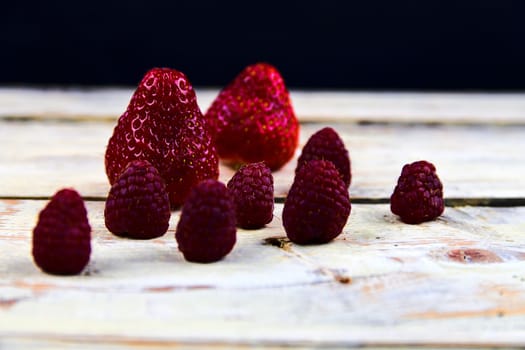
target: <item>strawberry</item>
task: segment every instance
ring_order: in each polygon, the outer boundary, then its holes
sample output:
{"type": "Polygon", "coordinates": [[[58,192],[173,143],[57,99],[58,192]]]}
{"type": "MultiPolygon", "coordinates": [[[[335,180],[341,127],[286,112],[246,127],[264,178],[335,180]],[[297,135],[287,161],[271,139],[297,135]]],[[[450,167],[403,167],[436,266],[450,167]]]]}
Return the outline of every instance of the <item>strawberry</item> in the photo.
{"type": "Polygon", "coordinates": [[[325,127],[312,135],[303,148],[297,163],[296,174],[306,162],[315,159],[322,159],[331,161],[336,167],[340,173],[343,180],[348,188],[351,181],[351,164],[348,151],[338,133],[332,127],[325,127]]]}
{"type": "Polygon", "coordinates": [[[232,250],[236,242],[236,226],[235,207],[232,196],[224,184],[216,180],[205,180],[193,188],[183,206],[179,222],[177,226],[175,236],[179,249],[183,254],[185,259],[192,262],[208,263],[220,260],[232,250]]]}
{"type": "Polygon", "coordinates": [[[170,215],[170,204],[164,182],[155,168],[148,161],[136,160],[129,163],[118,179],[111,187],[106,203],[104,213],[106,226],[114,235],[138,239],[149,239],[162,236],[168,230],[170,215]]]}
{"type": "Polygon", "coordinates": [[[123,170],[130,161],[137,159],[149,161],[159,172],[166,184],[171,206],[175,208],[181,205],[192,187],[203,179],[218,178],[218,157],[210,135],[206,127],[204,118],[197,104],[196,96],[192,86],[184,74],[176,70],[165,68],[154,68],[145,75],[134,93],[124,114],[120,117],[107,146],[105,157],[105,165],[110,184],[114,184],[123,170]]]}
{"type": "Polygon", "coordinates": [[[33,243],[32,252],[35,263],[44,271],[51,274],[66,275],[72,275],[79,274],[89,262],[91,251],[91,228],[88,221],[86,209],[82,198],[74,189],[62,189],[55,194],[40,213],[37,224],[33,231],[33,243]]]}
{"type": "Polygon", "coordinates": [[[282,216],[284,228],[289,239],[298,244],[320,244],[329,242],[341,233],[351,212],[351,204],[347,188],[332,162],[324,160],[311,160],[299,169],[284,204],[282,216]]]}
{"type": "Polygon", "coordinates": [[[235,164],[253,163],[263,161],[273,170],[279,169],[291,159],[298,144],[299,125],[292,106],[289,94],[282,77],[275,67],[265,63],[259,63],[247,67],[226,87],[219,94],[205,114],[214,137],[219,155],[226,163],[235,164]]]}

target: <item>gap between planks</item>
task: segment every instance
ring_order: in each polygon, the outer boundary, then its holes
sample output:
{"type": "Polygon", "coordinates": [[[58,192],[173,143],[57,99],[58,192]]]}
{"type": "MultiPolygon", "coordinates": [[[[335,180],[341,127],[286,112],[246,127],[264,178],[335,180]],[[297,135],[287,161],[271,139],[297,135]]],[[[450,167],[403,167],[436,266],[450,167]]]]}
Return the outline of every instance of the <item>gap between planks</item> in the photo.
{"type": "MultiPolygon", "coordinates": [[[[477,126],[488,125],[500,127],[524,127],[525,121],[501,121],[495,120],[491,122],[481,122],[475,119],[471,120],[467,118],[464,120],[449,120],[445,119],[439,120],[420,120],[416,118],[415,120],[406,120],[387,119],[375,120],[372,118],[367,119],[367,117],[342,119],[344,118],[331,118],[326,116],[318,115],[312,116],[308,118],[298,115],[298,118],[301,125],[305,125],[325,123],[341,123],[358,125],[363,126],[395,126],[414,127],[421,126],[423,127],[456,126],[460,127],[465,126],[477,126]]],[[[51,115],[42,117],[31,115],[19,115],[21,116],[7,115],[4,116],[0,114],[0,121],[8,123],[11,122],[22,122],[29,123],[33,122],[46,123],[99,123],[116,125],[115,124],[119,116],[109,116],[95,117],[87,115],[75,115],[71,116],[51,115]]]]}
{"type": "MultiPolygon", "coordinates": [[[[525,198],[445,198],[445,206],[450,207],[476,206],[485,207],[518,207],[525,206],[525,198]]],[[[390,204],[390,198],[378,198],[356,197],[351,197],[351,204],[367,204],[371,205],[378,204],[390,204]]],[[[50,200],[51,196],[0,196],[0,200],[50,200]]],[[[107,197],[97,196],[83,196],[84,201],[102,202],[106,201],[107,197]]],[[[274,197],[274,202],[278,204],[284,203],[287,197],[283,195],[274,197]]]]}
{"type": "Polygon", "coordinates": [[[468,349],[525,349],[524,345],[519,342],[476,341],[467,343],[427,342],[415,342],[397,343],[393,342],[321,341],[278,341],[264,340],[256,342],[240,341],[196,341],[148,339],[128,336],[124,337],[99,336],[73,335],[69,336],[57,334],[53,336],[46,334],[29,333],[23,334],[4,334],[0,333],[0,347],[3,343],[6,348],[23,348],[36,346],[40,348],[52,349],[59,348],[69,348],[73,346],[77,349],[106,349],[109,345],[113,349],[122,349],[147,348],[153,350],[157,349],[176,348],[180,347],[191,350],[208,349],[263,349],[267,350],[278,349],[312,350],[317,349],[356,349],[379,350],[391,349],[406,350],[430,350],[447,349],[451,350],[468,349]]]}

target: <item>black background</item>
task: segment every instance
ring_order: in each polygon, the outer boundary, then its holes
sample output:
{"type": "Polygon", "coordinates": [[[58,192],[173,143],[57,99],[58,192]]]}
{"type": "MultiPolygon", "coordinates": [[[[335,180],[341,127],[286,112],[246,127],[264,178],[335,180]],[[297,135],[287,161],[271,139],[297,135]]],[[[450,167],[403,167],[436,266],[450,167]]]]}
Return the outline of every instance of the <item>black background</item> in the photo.
{"type": "Polygon", "coordinates": [[[224,86],[246,65],[259,61],[268,61],[280,69],[289,87],[300,88],[442,90],[525,90],[525,1],[494,0],[462,1],[325,1],[316,2],[294,1],[269,2],[173,1],[97,1],[3,2],[0,17],[0,84],[21,85],[135,85],[149,68],[160,65],[175,68],[186,73],[195,86],[224,86]]]}

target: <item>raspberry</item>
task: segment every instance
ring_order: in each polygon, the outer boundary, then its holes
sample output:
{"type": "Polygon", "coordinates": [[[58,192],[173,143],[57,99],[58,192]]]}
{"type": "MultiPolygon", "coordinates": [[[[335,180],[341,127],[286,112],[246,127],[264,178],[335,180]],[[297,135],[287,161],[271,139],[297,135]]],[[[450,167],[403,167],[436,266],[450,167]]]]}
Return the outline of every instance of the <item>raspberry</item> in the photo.
{"type": "Polygon", "coordinates": [[[351,164],[348,151],[345,147],[344,143],[338,134],[333,128],[325,127],[312,135],[303,148],[297,164],[296,172],[308,161],[316,159],[328,160],[332,162],[340,173],[343,180],[348,189],[351,182],[351,164]]]}
{"type": "Polygon", "coordinates": [[[406,164],[403,168],[396,187],[391,197],[390,203],[392,212],[400,217],[402,221],[408,224],[416,224],[427,221],[433,220],[442,214],[444,210],[443,189],[442,184],[436,173],[435,166],[427,161],[418,161],[411,164],[406,164]]]}
{"type": "Polygon", "coordinates": [[[240,168],[230,180],[227,185],[233,196],[236,208],[237,225],[242,228],[249,229],[255,229],[260,228],[271,221],[273,217],[274,199],[274,193],[273,178],[270,168],[263,162],[246,164],[240,168]]]}
{"type": "Polygon", "coordinates": [[[339,173],[332,162],[324,160],[312,160],[303,165],[297,173],[284,205],[283,214],[283,224],[288,237],[292,241],[299,244],[316,244],[327,243],[339,235],[346,223],[351,211],[351,204],[347,188],[339,173]]]}
{"type": "Polygon", "coordinates": [[[236,226],[235,207],[232,196],[226,186],[216,180],[204,180],[192,189],[185,202],[182,209],[180,220],[177,226],[175,236],[179,249],[183,254],[186,260],[193,262],[207,263],[220,260],[232,250],[236,240],[236,226]]]}
{"type": "Polygon", "coordinates": [[[72,275],[79,274],[89,262],[91,250],[91,230],[83,200],[79,194],[73,189],[62,189],[54,195],[44,209],[40,212],[37,224],[33,231],[33,243],[32,252],[34,260],[37,266],[47,273],[61,275],[72,275]]]}
{"type": "Polygon", "coordinates": [[[155,167],[147,161],[136,160],[129,163],[123,172],[111,188],[107,199],[104,213],[106,226],[114,235],[138,239],[149,239],[162,236],[167,230],[171,213],[169,199],[165,184],[155,167]]]}

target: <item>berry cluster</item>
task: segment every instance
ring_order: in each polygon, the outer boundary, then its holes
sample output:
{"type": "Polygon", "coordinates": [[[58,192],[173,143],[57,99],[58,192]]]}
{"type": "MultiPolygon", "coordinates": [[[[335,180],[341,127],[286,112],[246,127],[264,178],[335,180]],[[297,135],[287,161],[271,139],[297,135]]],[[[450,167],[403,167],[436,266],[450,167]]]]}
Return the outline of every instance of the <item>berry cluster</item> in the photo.
{"type": "MultiPolygon", "coordinates": [[[[232,251],[236,241],[237,228],[258,229],[273,221],[274,189],[272,171],[279,169],[293,157],[299,141],[299,124],[293,110],[288,91],[279,72],[269,64],[259,63],[246,68],[221,92],[204,115],[199,108],[192,85],[183,73],[169,68],[154,68],[145,75],[133,95],[126,110],[119,119],[107,146],[105,157],[106,172],[111,186],[105,206],[104,215],[107,229],[115,235],[133,239],[150,239],[162,236],[167,232],[172,209],[183,208],[174,234],[179,248],[187,261],[206,263],[220,260],[232,251]],[[217,180],[219,173],[219,158],[228,165],[241,166],[226,185],[217,180]]],[[[349,189],[352,177],[350,157],[342,139],[334,129],[327,127],[310,136],[297,161],[294,180],[284,204],[282,218],[285,231],[290,240],[298,244],[320,244],[329,242],[341,234],[351,212],[349,189]]],[[[33,234],[33,254],[35,263],[44,271],[55,274],[79,274],[89,262],[91,232],[83,199],[73,189],[65,189],[56,193],[41,213],[33,234]]],[[[442,186],[431,163],[420,161],[404,167],[391,200],[391,210],[407,223],[417,223],[433,219],[443,212],[442,186]]]]}

